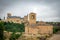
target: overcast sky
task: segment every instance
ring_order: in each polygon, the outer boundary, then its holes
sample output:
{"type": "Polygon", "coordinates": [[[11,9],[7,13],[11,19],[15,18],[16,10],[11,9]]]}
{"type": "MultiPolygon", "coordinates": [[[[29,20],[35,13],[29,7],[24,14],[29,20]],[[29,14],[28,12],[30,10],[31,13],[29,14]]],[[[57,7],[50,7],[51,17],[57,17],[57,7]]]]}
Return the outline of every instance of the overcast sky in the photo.
{"type": "Polygon", "coordinates": [[[8,12],[9,13],[10,13],[15,16],[21,16],[22,17],[30,13],[31,12],[37,13],[36,14],[37,18],[36,16],[37,20],[42,21],[40,20],[44,21],[48,21],[51,22],[52,21],[57,22],[55,21],[60,22],[60,0],[0,0],[0,18],[2,18],[3,20],[4,16],[6,17],[8,12]]]}

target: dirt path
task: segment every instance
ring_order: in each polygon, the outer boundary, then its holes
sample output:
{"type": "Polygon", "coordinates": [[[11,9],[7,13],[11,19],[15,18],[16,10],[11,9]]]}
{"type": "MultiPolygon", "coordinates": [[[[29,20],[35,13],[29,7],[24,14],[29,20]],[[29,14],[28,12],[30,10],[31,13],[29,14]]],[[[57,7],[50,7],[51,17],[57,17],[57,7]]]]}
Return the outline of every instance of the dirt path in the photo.
{"type": "Polygon", "coordinates": [[[50,38],[48,39],[50,40],[60,40],[60,34],[55,34],[50,38]]]}

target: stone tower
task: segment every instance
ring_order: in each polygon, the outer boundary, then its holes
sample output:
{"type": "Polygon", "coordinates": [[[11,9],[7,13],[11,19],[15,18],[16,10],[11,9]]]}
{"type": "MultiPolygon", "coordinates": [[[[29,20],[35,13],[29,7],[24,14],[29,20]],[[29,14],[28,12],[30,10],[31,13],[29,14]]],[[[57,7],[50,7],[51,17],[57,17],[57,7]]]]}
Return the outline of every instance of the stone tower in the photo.
{"type": "Polygon", "coordinates": [[[36,14],[32,12],[29,14],[29,24],[36,24],[36,14]]]}
{"type": "Polygon", "coordinates": [[[11,15],[11,13],[8,13],[7,16],[8,19],[11,15]]]}
{"type": "Polygon", "coordinates": [[[9,13],[8,12],[7,17],[10,17],[11,15],[11,13],[9,13]]]}

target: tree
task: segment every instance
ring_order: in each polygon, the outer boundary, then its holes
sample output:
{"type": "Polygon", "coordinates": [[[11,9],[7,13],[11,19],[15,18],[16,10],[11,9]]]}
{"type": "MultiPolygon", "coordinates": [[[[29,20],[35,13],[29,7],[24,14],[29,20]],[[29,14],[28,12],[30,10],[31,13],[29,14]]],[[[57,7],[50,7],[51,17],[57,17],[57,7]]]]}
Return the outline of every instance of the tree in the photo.
{"type": "Polygon", "coordinates": [[[57,28],[53,28],[53,33],[59,32],[58,31],[58,29],[57,28]]]}
{"type": "Polygon", "coordinates": [[[4,23],[5,25],[4,24],[5,28],[6,31],[15,32],[13,31],[20,32],[24,32],[25,30],[25,28],[24,23],[20,24],[16,23],[12,23],[8,22],[6,23],[7,22],[4,23]]]}
{"type": "Polygon", "coordinates": [[[15,40],[19,38],[22,34],[22,31],[21,34],[16,34],[16,32],[13,32],[11,35],[10,40],[15,40]]]}
{"type": "Polygon", "coordinates": [[[0,22],[0,40],[4,40],[3,32],[4,30],[4,22],[0,22]]]}

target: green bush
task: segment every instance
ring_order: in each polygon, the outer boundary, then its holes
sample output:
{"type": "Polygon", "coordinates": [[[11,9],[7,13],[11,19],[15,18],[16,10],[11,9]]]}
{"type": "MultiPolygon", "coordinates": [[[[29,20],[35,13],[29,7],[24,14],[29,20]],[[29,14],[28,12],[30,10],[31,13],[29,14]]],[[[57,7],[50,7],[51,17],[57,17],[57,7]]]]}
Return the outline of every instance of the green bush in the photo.
{"type": "Polygon", "coordinates": [[[4,40],[3,32],[4,30],[4,22],[0,22],[0,40],[4,40]]]}
{"type": "Polygon", "coordinates": [[[57,28],[53,28],[53,33],[55,33],[59,31],[57,28]]]}
{"type": "Polygon", "coordinates": [[[4,25],[5,23],[5,29],[6,31],[15,32],[24,32],[25,30],[25,28],[24,23],[20,24],[16,23],[12,23],[8,22],[6,23],[5,21],[4,25]]]}
{"type": "Polygon", "coordinates": [[[15,33],[14,31],[11,35],[10,40],[15,40],[19,38],[20,36],[21,38],[22,33],[21,31],[21,34],[15,34],[15,33]]]}

